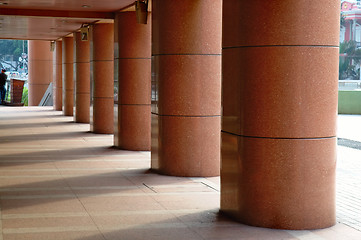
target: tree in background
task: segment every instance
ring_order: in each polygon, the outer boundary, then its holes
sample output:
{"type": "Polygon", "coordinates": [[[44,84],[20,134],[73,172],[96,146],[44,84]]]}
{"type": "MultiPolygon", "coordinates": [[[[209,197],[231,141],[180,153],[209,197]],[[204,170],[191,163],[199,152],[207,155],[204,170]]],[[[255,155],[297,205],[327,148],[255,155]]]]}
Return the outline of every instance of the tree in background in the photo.
{"type": "Polygon", "coordinates": [[[0,54],[3,55],[12,55],[17,59],[20,57],[23,52],[27,53],[28,51],[28,45],[26,40],[0,40],[0,54]]]}
{"type": "Polygon", "coordinates": [[[18,71],[22,70],[23,72],[27,72],[27,59],[28,45],[26,40],[0,40],[0,67],[3,68],[7,68],[4,66],[10,66],[10,71],[18,71]],[[9,57],[11,61],[10,61],[5,57],[9,57]],[[23,54],[25,53],[26,55],[23,54]]]}
{"type": "Polygon", "coordinates": [[[357,48],[357,46],[356,42],[351,40],[352,41],[344,41],[344,42],[340,44],[340,51],[339,72],[339,78],[340,80],[349,79],[355,80],[360,79],[360,73],[359,68],[360,70],[361,56],[361,49],[357,48]]]}

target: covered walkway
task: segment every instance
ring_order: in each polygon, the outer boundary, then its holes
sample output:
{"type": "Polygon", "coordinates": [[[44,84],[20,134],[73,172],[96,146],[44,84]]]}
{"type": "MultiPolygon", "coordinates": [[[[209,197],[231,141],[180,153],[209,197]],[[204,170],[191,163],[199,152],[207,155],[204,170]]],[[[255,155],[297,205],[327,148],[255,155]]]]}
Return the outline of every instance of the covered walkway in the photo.
{"type": "Polygon", "coordinates": [[[237,223],[219,215],[219,178],[184,178],[164,176],[149,172],[150,164],[150,153],[123,151],[112,148],[114,135],[94,134],[89,132],[89,124],[73,123],[73,117],[63,116],[62,112],[54,111],[52,107],[0,107],[0,216],[1,240],[140,240],[170,240],[273,239],[316,239],[361,239],[361,199],[360,195],[361,177],[361,151],[346,145],[352,143],[357,145],[361,135],[357,133],[361,117],[341,116],[339,120],[341,126],[339,136],[343,141],[343,145],[339,147],[338,192],[337,207],[339,224],[331,228],[311,231],[299,231],[277,230],[252,227],[237,223]]]}

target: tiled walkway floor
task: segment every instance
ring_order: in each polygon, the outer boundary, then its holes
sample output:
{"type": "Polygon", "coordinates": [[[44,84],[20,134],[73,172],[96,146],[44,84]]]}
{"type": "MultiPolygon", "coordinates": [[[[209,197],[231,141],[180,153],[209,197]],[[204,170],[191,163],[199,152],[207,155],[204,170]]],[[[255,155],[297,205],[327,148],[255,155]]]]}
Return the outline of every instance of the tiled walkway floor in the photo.
{"type": "MultiPolygon", "coordinates": [[[[30,107],[24,108],[0,107],[0,227],[1,231],[0,240],[206,240],[265,239],[310,239],[314,240],[329,239],[361,239],[361,232],[342,223],[327,229],[308,231],[291,231],[257,228],[236,223],[218,215],[219,203],[219,178],[183,178],[162,176],[148,172],[150,161],[150,152],[131,152],[112,149],[113,139],[112,135],[98,135],[89,133],[89,124],[74,124],[71,117],[65,117],[47,107],[30,107]]],[[[361,202],[360,197],[353,193],[352,187],[361,188],[349,180],[340,181],[338,192],[345,192],[339,187],[347,189],[349,199],[345,194],[338,198],[338,204],[346,204],[338,208],[339,220],[343,221],[349,216],[353,215],[354,197],[361,202]]],[[[347,167],[360,170],[360,165],[347,162],[341,155],[342,172],[339,176],[348,177],[347,167]]],[[[359,152],[350,152],[350,148],[342,147],[342,154],[351,154],[354,158],[359,152]]]]}
{"type": "Polygon", "coordinates": [[[338,122],[338,153],[337,176],[337,220],[350,226],[360,231],[361,231],[361,124],[361,115],[339,115],[338,122]]]}

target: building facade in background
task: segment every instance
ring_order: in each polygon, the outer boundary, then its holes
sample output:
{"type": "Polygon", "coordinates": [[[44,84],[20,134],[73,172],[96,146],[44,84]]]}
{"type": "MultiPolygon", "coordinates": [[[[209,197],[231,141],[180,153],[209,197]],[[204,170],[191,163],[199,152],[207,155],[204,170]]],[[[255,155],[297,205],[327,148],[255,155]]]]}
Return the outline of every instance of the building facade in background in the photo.
{"type": "Polygon", "coordinates": [[[343,23],[340,29],[340,42],[348,41],[353,40],[357,42],[359,47],[360,45],[361,47],[361,1],[359,0],[356,1],[350,0],[346,1],[341,1],[341,15],[343,19],[343,23]]]}

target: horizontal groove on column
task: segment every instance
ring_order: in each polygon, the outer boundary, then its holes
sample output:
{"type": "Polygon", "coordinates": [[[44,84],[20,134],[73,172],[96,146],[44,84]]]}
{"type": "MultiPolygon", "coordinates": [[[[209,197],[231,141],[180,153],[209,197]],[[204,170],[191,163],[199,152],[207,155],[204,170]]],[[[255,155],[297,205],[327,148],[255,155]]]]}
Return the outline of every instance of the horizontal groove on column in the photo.
{"type": "Polygon", "coordinates": [[[115,97],[99,97],[93,96],[93,99],[97,98],[104,99],[113,99],[115,97]]]}
{"type": "Polygon", "coordinates": [[[49,86],[51,84],[49,83],[40,84],[38,83],[28,83],[28,85],[41,85],[41,86],[45,85],[49,86]]]}
{"type": "Polygon", "coordinates": [[[73,62],[78,64],[79,63],[90,63],[90,61],[86,62],[73,62]]]}
{"type": "Polygon", "coordinates": [[[44,60],[40,59],[39,60],[37,59],[31,59],[33,60],[29,60],[29,62],[38,62],[36,61],[45,62],[53,62],[53,60],[46,60],[42,59],[44,60]]]}
{"type": "Polygon", "coordinates": [[[130,106],[136,105],[143,106],[149,106],[152,104],[126,104],[118,103],[119,105],[130,106]]]}
{"type": "Polygon", "coordinates": [[[114,62],[114,59],[110,60],[91,60],[90,63],[93,62],[114,62]]]}
{"type": "Polygon", "coordinates": [[[167,115],[157,114],[158,116],[165,117],[188,117],[190,118],[195,117],[200,118],[215,117],[221,117],[221,115],[167,115]]]}
{"type": "Polygon", "coordinates": [[[85,94],[83,95],[88,94],[89,96],[90,92],[76,92],[76,94],[85,94]]]}
{"type": "Polygon", "coordinates": [[[255,45],[253,46],[238,46],[222,47],[222,49],[230,49],[243,48],[247,48],[270,47],[318,47],[333,48],[337,48],[340,46],[336,45],[255,45]]]}
{"type": "Polygon", "coordinates": [[[134,59],[135,60],[140,59],[147,60],[151,60],[151,58],[147,58],[137,57],[128,57],[130,58],[118,57],[120,58],[117,57],[114,59],[118,59],[122,60],[123,58],[123,60],[130,59],[134,59]]]}
{"type": "Polygon", "coordinates": [[[191,55],[198,56],[222,56],[221,52],[220,54],[216,54],[208,53],[210,54],[202,53],[170,53],[168,54],[152,54],[152,56],[186,56],[190,55],[193,56],[191,55]]]}
{"type": "Polygon", "coordinates": [[[327,139],[336,138],[336,136],[319,137],[307,138],[296,138],[278,137],[267,137],[253,136],[249,136],[238,134],[233,133],[222,130],[221,131],[222,133],[226,133],[235,136],[247,138],[267,139],[272,139],[289,140],[310,140],[315,139],[313,140],[320,139],[327,139]]]}

